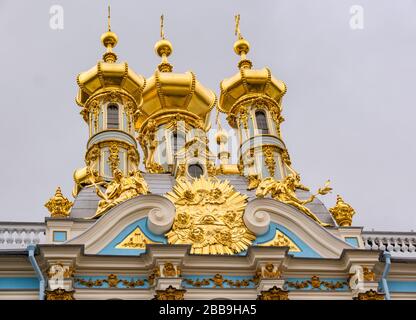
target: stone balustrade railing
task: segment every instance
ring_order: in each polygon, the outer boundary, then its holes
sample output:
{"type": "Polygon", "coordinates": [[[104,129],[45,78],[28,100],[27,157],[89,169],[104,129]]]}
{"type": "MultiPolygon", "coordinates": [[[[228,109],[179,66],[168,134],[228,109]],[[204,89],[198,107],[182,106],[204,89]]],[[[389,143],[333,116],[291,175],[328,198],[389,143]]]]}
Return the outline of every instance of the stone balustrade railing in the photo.
{"type": "Polygon", "coordinates": [[[366,249],[386,251],[397,257],[404,256],[416,256],[416,232],[384,232],[368,231],[364,231],[362,234],[364,245],[366,249]]]}
{"type": "Polygon", "coordinates": [[[32,244],[45,243],[45,224],[41,222],[34,222],[30,223],[22,222],[0,222],[0,250],[16,249],[21,248],[25,248],[29,245],[32,244]]]}

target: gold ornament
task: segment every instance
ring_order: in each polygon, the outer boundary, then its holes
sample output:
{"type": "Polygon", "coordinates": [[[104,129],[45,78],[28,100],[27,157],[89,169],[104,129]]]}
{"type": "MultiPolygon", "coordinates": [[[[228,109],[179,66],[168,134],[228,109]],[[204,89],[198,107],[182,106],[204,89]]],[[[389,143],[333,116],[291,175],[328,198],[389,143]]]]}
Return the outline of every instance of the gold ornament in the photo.
{"type": "Polygon", "coordinates": [[[260,295],[258,295],[257,300],[289,300],[288,295],[289,291],[286,291],[280,288],[278,288],[275,286],[270,289],[266,291],[261,291],[260,295]]]}
{"type": "Polygon", "coordinates": [[[59,288],[52,291],[46,290],[45,293],[45,299],[48,300],[75,300],[74,295],[74,291],[67,291],[61,288],[59,288]]]}
{"type": "Polygon", "coordinates": [[[166,290],[156,290],[155,300],[184,300],[184,295],[186,291],[187,290],[183,290],[177,289],[175,288],[170,285],[166,290]]]}
{"type": "Polygon", "coordinates": [[[363,273],[365,282],[366,281],[375,281],[375,275],[374,271],[366,267],[363,267],[363,273]]]}
{"type": "Polygon", "coordinates": [[[112,143],[109,148],[110,154],[108,160],[108,162],[112,171],[116,170],[118,167],[120,162],[119,155],[119,148],[117,144],[118,143],[112,143]]]}
{"type": "Polygon", "coordinates": [[[164,264],[162,271],[164,277],[176,277],[178,275],[177,271],[175,267],[172,263],[168,262],[164,264]]]}
{"type": "Polygon", "coordinates": [[[281,271],[276,268],[273,263],[269,263],[264,266],[262,271],[262,275],[264,278],[275,279],[280,279],[281,275],[281,271]]]}
{"type": "Polygon", "coordinates": [[[261,246],[282,247],[290,247],[289,251],[292,252],[301,252],[300,248],[288,237],[280,231],[276,229],[275,235],[273,239],[267,242],[260,244],[257,245],[261,246]]]}
{"type": "Polygon", "coordinates": [[[344,201],[340,195],[337,195],[337,199],[336,204],[335,206],[329,209],[330,212],[335,220],[339,226],[343,227],[347,227],[351,226],[352,222],[352,218],[355,213],[355,211],[349,204],[344,201]]]}
{"type": "Polygon", "coordinates": [[[73,203],[63,196],[63,195],[59,186],[56,190],[55,195],[51,198],[49,200],[45,205],[45,206],[49,211],[51,213],[51,217],[55,218],[60,217],[69,217],[70,213],[70,210],[73,204],[73,203]]]}
{"type": "Polygon", "coordinates": [[[310,209],[305,206],[308,203],[312,202],[318,194],[325,195],[333,189],[329,187],[329,182],[328,180],[324,187],[319,189],[316,194],[312,195],[309,199],[303,200],[298,199],[296,193],[296,179],[293,175],[289,175],[282,180],[275,180],[274,178],[270,177],[263,179],[259,185],[256,191],[256,197],[264,197],[270,193],[272,198],[276,200],[293,206],[298,209],[304,213],[309,217],[318,223],[323,226],[328,226],[330,225],[321,222],[310,210],[310,209]]]}
{"type": "Polygon", "coordinates": [[[148,193],[148,187],[146,182],[139,171],[133,172],[127,177],[124,177],[122,171],[116,168],[113,172],[114,180],[108,184],[108,185],[106,190],[104,194],[99,187],[95,185],[97,194],[103,199],[99,201],[98,206],[96,213],[93,218],[97,218],[103,215],[106,211],[120,203],[139,195],[148,193]]]}
{"type": "Polygon", "coordinates": [[[247,190],[252,190],[256,188],[257,188],[261,181],[258,176],[257,174],[253,175],[249,175],[248,178],[248,183],[247,190]]]}
{"type": "Polygon", "coordinates": [[[263,152],[266,166],[267,166],[270,176],[273,177],[275,173],[276,163],[274,153],[275,147],[271,146],[263,146],[263,152]]]}
{"type": "Polygon", "coordinates": [[[288,281],[287,283],[288,287],[292,287],[298,289],[302,289],[310,287],[321,290],[334,290],[343,288],[348,286],[348,283],[346,282],[339,281],[335,282],[325,281],[321,281],[319,277],[315,275],[316,276],[312,276],[311,280],[300,281],[292,282],[288,281]]]}
{"type": "Polygon", "coordinates": [[[377,292],[371,289],[372,290],[367,291],[363,293],[359,293],[358,296],[353,298],[355,300],[384,300],[384,294],[380,293],[377,292]]]}
{"type": "Polygon", "coordinates": [[[156,243],[151,240],[145,236],[139,227],[137,227],[134,231],[129,234],[125,239],[116,246],[116,248],[121,249],[146,249],[146,245],[148,244],[152,244],[156,243]]]}
{"type": "Polygon", "coordinates": [[[169,244],[192,244],[191,253],[198,254],[235,254],[246,250],[255,238],[255,235],[247,229],[243,221],[243,212],[245,208],[247,200],[247,196],[239,193],[231,186],[227,180],[221,181],[215,178],[206,178],[202,177],[191,182],[183,178],[177,180],[172,192],[170,192],[165,196],[174,203],[176,207],[176,215],[172,229],[166,234],[169,244]]]}

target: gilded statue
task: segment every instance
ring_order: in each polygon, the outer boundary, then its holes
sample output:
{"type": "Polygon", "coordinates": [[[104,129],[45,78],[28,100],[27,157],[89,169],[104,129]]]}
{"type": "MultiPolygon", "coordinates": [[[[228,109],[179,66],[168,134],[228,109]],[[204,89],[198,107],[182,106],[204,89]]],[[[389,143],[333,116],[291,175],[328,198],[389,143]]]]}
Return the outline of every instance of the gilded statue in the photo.
{"type": "Polygon", "coordinates": [[[333,189],[329,187],[329,180],[323,188],[319,189],[317,193],[310,196],[308,199],[304,200],[299,199],[296,194],[296,189],[298,182],[297,178],[293,175],[289,175],[282,180],[275,180],[274,178],[270,177],[263,179],[259,185],[256,191],[256,197],[264,197],[270,193],[271,197],[276,200],[295,207],[304,213],[309,217],[318,223],[323,226],[330,226],[327,224],[323,223],[318,219],[316,215],[312,213],[310,209],[305,206],[307,203],[311,203],[316,197],[318,194],[325,195],[333,189]]]}
{"type": "Polygon", "coordinates": [[[123,202],[131,198],[135,197],[139,195],[148,193],[148,187],[146,182],[139,171],[134,171],[130,172],[129,176],[125,177],[120,169],[114,169],[113,174],[114,180],[109,183],[104,194],[96,185],[96,191],[98,196],[103,199],[99,201],[98,206],[96,213],[93,218],[97,218],[103,215],[107,211],[118,204],[123,202]]]}

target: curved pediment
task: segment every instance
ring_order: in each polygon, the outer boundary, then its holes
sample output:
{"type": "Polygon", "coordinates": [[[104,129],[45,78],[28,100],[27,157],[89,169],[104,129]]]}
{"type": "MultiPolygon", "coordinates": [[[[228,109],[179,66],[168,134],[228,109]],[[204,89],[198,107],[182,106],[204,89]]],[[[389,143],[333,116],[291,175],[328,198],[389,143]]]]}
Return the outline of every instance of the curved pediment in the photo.
{"type": "Polygon", "coordinates": [[[354,248],[337,237],[295,208],[273,199],[265,198],[250,200],[245,210],[245,215],[254,217],[260,214],[263,218],[266,214],[270,219],[270,226],[267,234],[258,236],[256,244],[260,246],[262,242],[270,241],[270,237],[275,234],[275,231],[269,229],[273,228],[282,232],[296,242],[301,243],[305,248],[309,248],[311,251],[324,258],[338,258],[344,249],[354,248]]]}
{"type": "MultiPolygon", "coordinates": [[[[126,201],[109,210],[105,215],[98,219],[96,223],[79,236],[70,240],[65,244],[77,244],[84,245],[86,254],[115,254],[110,249],[115,247],[124,240],[132,232],[137,228],[144,232],[146,237],[152,242],[161,242],[162,236],[155,234],[148,230],[148,224],[149,214],[154,216],[154,212],[163,213],[163,215],[171,216],[175,216],[175,208],[171,201],[162,196],[149,194],[139,196],[126,201]],[[114,242],[114,246],[110,245],[114,242]]],[[[126,254],[133,254],[124,248],[119,250],[125,250],[126,254]]]]}

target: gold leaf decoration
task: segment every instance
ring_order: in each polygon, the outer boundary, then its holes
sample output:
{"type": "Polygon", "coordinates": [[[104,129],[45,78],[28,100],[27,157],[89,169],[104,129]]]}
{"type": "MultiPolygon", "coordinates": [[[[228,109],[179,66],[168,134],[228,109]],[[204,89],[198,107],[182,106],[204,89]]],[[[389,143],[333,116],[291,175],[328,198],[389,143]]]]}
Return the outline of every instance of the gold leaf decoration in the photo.
{"type": "Polygon", "coordinates": [[[248,230],[243,221],[243,214],[247,200],[247,196],[238,192],[231,186],[227,180],[221,181],[215,178],[206,178],[202,177],[191,182],[183,178],[179,179],[171,192],[165,196],[176,205],[176,215],[172,229],[166,234],[169,244],[192,244],[191,253],[196,254],[235,254],[246,250],[255,238],[254,234],[248,230]]]}

